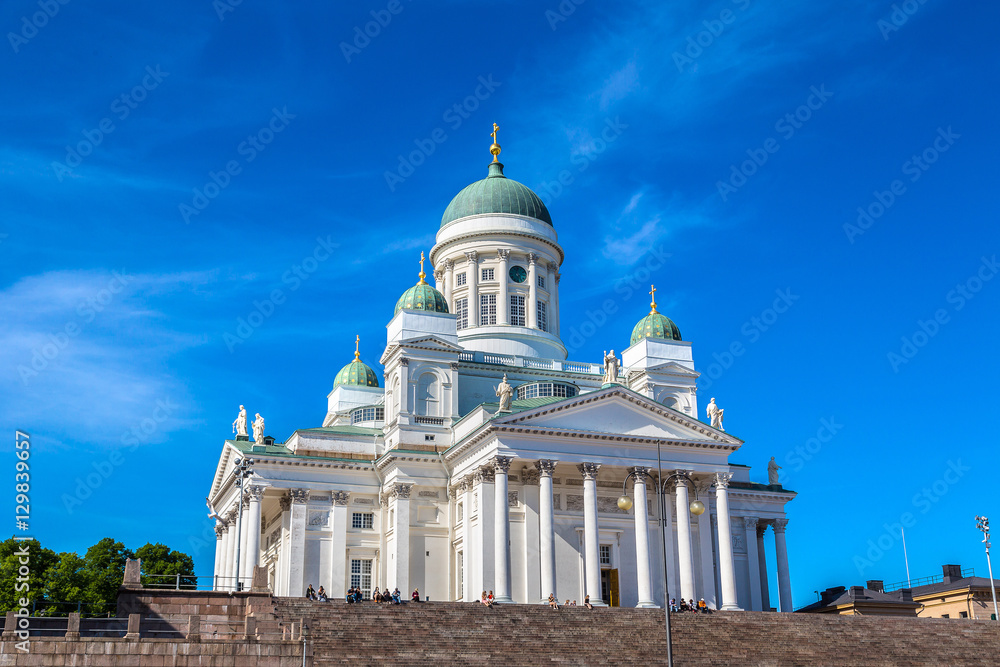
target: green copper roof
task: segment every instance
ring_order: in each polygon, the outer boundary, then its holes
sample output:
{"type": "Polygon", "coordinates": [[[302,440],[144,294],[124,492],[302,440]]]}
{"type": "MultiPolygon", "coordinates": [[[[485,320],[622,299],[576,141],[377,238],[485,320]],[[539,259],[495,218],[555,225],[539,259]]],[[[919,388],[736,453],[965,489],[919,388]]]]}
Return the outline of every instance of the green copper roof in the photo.
{"type": "Polygon", "coordinates": [[[444,296],[421,278],[420,282],[403,293],[397,302],[395,307],[394,316],[403,309],[428,311],[442,313],[449,313],[448,306],[444,296]]]}
{"type": "Polygon", "coordinates": [[[681,334],[677,326],[667,317],[659,313],[654,310],[636,324],[632,332],[630,345],[633,345],[645,338],[663,339],[670,340],[682,340],[681,334]]]}
{"type": "Polygon", "coordinates": [[[444,212],[441,223],[442,227],[450,222],[467,216],[492,213],[504,213],[530,217],[552,225],[550,214],[541,199],[528,187],[503,175],[503,163],[495,162],[489,165],[488,177],[468,185],[455,196],[444,212]]]}
{"type": "Polygon", "coordinates": [[[346,365],[340,370],[336,376],[334,384],[334,389],[338,386],[355,386],[376,387],[380,386],[375,372],[368,366],[361,361],[357,356],[355,360],[346,365]]]}

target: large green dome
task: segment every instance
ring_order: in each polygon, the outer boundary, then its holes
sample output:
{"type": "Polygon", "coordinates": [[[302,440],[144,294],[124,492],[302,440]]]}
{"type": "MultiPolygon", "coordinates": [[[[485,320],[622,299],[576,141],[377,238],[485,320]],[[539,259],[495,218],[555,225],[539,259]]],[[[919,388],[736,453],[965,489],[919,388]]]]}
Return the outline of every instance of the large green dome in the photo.
{"type": "Polygon", "coordinates": [[[633,345],[646,338],[682,341],[681,333],[673,321],[656,311],[654,304],[651,312],[637,323],[632,332],[630,345],[633,345]]]}
{"type": "Polygon", "coordinates": [[[489,165],[488,176],[465,187],[455,196],[444,212],[441,223],[442,227],[453,221],[467,216],[494,213],[503,213],[530,217],[552,225],[551,217],[546,207],[538,195],[525,185],[504,176],[502,163],[494,162],[489,165]]]}

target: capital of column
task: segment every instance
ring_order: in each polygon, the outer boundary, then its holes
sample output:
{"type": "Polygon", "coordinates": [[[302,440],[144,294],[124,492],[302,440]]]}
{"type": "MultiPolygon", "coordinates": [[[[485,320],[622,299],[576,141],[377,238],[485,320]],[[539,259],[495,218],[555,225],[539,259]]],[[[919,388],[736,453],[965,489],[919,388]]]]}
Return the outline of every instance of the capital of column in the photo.
{"type": "Polygon", "coordinates": [[[478,262],[479,255],[478,251],[470,251],[464,253],[470,263],[475,264],[479,263],[478,262]]]}
{"type": "Polygon", "coordinates": [[[397,483],[393,485],[391,493],[394,497],[409,500],[413,485],[397,483]]]}
{"type": "Polygon", "coordinates": [[[495,472],[507,474],[514,457],[510,457],[497,455],[492,460],[495,472]]]}
{"type": "Polygon", "coordinates": [[[539,485],[540,474],[539,470],[535,467],[523,466],[521,470],[521,479],[524,485],[539,485]]]}
{"type": "Polygon", "coordinates": [[[645,477],[648,475],[651,468],[646,466],[634,466],[628,469],[630,473],[634,473],[638,477],[645,477]]]}
{"type": "Polygon", "coordinates": [[[444,272],[442,269],[435,269],[433,275],[436,281],[439,282],[443,280],[444,272]]]}
{"type": "Polygon", "coordinates": [[[408,367],[409,363],[409,359],[405,357],[401,357],[400,360],[400,365],[408,367]]]}
{"type": "Polygon", "coordinates": [[[542,477],[552,477],[556,466],[557,462],[553,460],[540,460],[535,463],[535,466],[542,477]]]}
{"type": "Polygon", "coordinates": [[[310,492],[309,489],[289,489],[289,496],[293,504],[304,504],[308,502],[310,492]]]}
{"type": "Polygon", "coordinates": [[[451,271],[454,267],[454,263],[452,259],[447,259],[443,262],[443,266],[446,271],[451,271]]]}
{"type": "Polygon", "coordinates": [[[763,521],[759,521],[757,525],[757,534],[759,538],[765,535],[769,524],[763,521]]]}
{"type": "Polygon", "coordinates": [[[578,465],[578,469],[586,481],[587,480],[596,480],[601,464],[587,462],[578,465]]]}
{"type": "Polygon", "coordinates": [[[249,508],[250,503],[250,499],[248,491],[244,489],[241,495],[242,506],[245,510],[249,508]]]}
{"type": "Polygon", "coordinates": [[[747,531],[756,530],[759,521],[759,517],[751,516],[743,516],[744,526],[747,531]]]}
{"type": "Polygon", "coordinates": [[[527,256],[527,260],[529,265],[535,265],[538,259],[538,255],[535,253],[528,253],[527,256]]]}
{"type": "Polygon", "coordinates": [[[476,481],[483,483],[493,483],[495,480],[495,475],[496,471],[494,467],[490,465],[481,466],[476,472],[475,477],[476,481]]]}
{"type": "Polygon", "coordinates": [[[498,249],[497,253],[498,255],[498,259],[502,261],[508,261],[510,254],[510,249],[498,249]]]}
{"type": "Polygon", "coordinates": [[[266,487],[256,485],[252,485],[247,488],[247,497],[250,502],[260,502],[263,498],[266,487]]]}
{"type": "Polygon", "coordinates": [[[788,523],[788,519],[775,519],[773,522],[773,528],[775,533],[784,533],[788,523]]]}
{"type": "Polygon", "coordinates": [[[224,533],[228,532],[227,526],[219,525],[215,525],[215,533],[217,537],[217,540],[222,539],[224,533]]]}
{"type": "Polygon", "coordinates": [[[548,271],[554,273],[558,270],[558,266],[557,264],[553,262],[549,262],[546,267],[548,271]]]}
{"type": "Polygon", "coordinates": [[[350,492],[344,491],[336,491],[331,494],[331,499],[336,506],[347,506],[350,496],[350,492]]]}
{"type": "Polygon", "coordinates": [[[237,519],[238,514],[237,509],[233,508],[225,516],[227,524],[231,526],[237,519]]]}
{"type": "Polygon", "coordinates": [[[286,494],[287,495],[282,495],[279,499],[279,506],[282,511],[289,511],[291,504],[291,500],[290,496],[286,494]]]}
{"type": "Polygon", "coordinates": [[[728,488],[730,481],[734,474],[727,472],[718,472],[715,476],[715,483],[716,487],[724,489],[728,488]]]}

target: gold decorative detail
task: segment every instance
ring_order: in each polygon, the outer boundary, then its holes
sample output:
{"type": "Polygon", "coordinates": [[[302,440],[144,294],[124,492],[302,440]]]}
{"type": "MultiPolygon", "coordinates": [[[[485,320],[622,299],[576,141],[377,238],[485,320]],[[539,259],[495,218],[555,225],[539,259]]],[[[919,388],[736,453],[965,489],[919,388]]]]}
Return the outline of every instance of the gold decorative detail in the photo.
{"type": "Polygon", "coordinates": [[[655,293],[656,289],[655,286],[651,285],[651,291],[649,292],[651,296],[651,314],[657,314],[657,309],[655,299],[655,293]]]}
{"type": "Polygon", "coordinates": [[[360,361],[359,346],[360,336],[356,334],[356,349],[354,355],[355,353],[355,361],[360,361]]]}
{"type": "Polygon", "coordinates": [[[425,280],[424,280],[426,275],[424,271],[423,265],[425,260],[425,256],[422,250],[420,258],[420,269],[418,285],[423,284],[427,284],[425,280]]]}
{"type": "Polygon", "coordinates": [[[494,156],[493,161],[494,163],[498,162],[498,157],[501,151],[501,146],[497,142],[496,134],[499,128],[498,124],[494,122],[493,125],[493,132],[490,134],[493,138],[493,143],[490,148],[490,153],[494,156]]]}

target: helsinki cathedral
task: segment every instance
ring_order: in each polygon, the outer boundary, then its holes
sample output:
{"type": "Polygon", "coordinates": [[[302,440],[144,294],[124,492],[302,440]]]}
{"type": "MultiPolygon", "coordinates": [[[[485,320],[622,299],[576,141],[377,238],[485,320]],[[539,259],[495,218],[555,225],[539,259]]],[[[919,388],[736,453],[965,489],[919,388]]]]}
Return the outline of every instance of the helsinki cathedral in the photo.
{"type": "Polygon", "coordinates": [[[553,219],[536,192],[505,175],[495,130],[487,176],[462,188],[445,209],[430,256],[435,286],[426,282],[422,263],[418,281],[401,293],[388,320],[380,373],[362,361],[359,353],[334,376],[326,414],[280,443],[264,435],[262,419],[249,440],[242,413],[238,436],[224,443],[208,499],[216,517],[215,577],[219,590],[247,586],[257,565],[276,595],[302,596],[307,586],[323,586],[332,598],[358,586],[367,597],[376,586],[436,601],[477,601],[482,591],[493,591],[498,602],[543,603],[550,595],[599,605],[657,607],[670,597],[705,601],[716,609],[792,611],[784,505],[796,495],[776,484],[751,483],[748,467],[729,460],[743,443],[722,429],[721,410],[708,404],[709,422],[700,421],[692,345],[652,301],[649,313],[639,312],[619,361],[613,351],[597,362],[570,361],[560,336],[559,271],[564,255],[553,219]],[[766,539],[773,539],[775,564],[765,560],[766,539]],[[769,590],[769,567],[776,571],[777,590],[769,590]]]}

